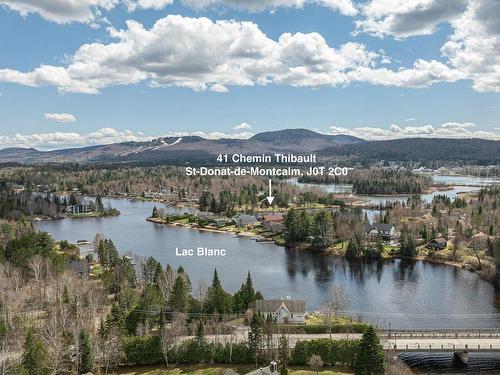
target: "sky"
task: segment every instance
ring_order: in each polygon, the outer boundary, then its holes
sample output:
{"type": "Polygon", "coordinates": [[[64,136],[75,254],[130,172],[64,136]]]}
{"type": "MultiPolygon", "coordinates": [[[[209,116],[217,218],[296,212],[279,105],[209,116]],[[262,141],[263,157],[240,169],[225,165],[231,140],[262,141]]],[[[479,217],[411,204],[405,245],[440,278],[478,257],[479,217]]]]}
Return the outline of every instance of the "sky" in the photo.
{"type": "Polygon", "coordinates": [[[195,134],[210,138],[246,138],[263,131],[291,128],[306,128],[324,133],[353,135],[366,139],[389,139],[407,137],[431,137],[500,139],[500,0],[53,0],[0,0],[0,147],[30,147],[52,149],[127,141],[140,141],[162,136],[195,134]]]}

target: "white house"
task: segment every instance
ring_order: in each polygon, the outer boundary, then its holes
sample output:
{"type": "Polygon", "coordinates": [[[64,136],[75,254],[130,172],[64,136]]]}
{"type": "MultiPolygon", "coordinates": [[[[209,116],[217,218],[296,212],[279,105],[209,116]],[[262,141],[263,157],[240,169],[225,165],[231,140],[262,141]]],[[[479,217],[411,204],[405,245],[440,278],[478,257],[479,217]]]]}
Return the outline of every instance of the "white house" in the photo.
{"type": "Polygon", "coordinates": [[[305,308],[305,301],[301,300],[286,300],[276,299],[274,300],[257,300],[255,310],[266,316],[270,315],[279,323],[305,324],[305,317],[306,313],[305,308]]]}
{"type": "Polygon", "coordinates": [[[365,232],[367,236],[370,240],[375,240],[379,235],[382,240],[387,241],[393,240],[397,238],[397,234],[395,226],[391,224],[379,223],[375,223],[373,224],[369,224],[365,225],[365,232]]]}

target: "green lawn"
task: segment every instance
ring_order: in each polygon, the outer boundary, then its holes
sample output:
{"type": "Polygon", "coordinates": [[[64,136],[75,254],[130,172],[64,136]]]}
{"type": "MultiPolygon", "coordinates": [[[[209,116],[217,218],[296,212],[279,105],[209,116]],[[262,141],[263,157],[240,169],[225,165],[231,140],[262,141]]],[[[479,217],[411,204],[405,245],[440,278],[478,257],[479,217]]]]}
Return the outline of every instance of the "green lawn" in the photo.
{"type": "MultiPolygon", "coordinates": [[[[322,316],[317,314],[311,314],[306,316],[306,324],[309,325],[321,325],[325,324],[322,316]]],[[[355,324],[355,321],[346,317],[338,316],[336,317],[332,317],[330,322],[334,325],[341,324],[349,324],[354,322],[355,324]]]]}
{"type": "MultiPolygon", "coordinates": [[[[138,368],[134,367],[126,368],[122,368],[113,374],[128,375],[182,375],[186,374],[195,375],[222,375],[227,367],[218,366],[216,367],[194,366],[185,367],[169,370],[161,369],[150,367],[142,367],[138,368]]],[[[289,375],[316,375],[316,372],[305,368],[293,368],[289,370],[289,375]]],[[[344,371],[346,370],[329,369],[325,369],[319,372],[320,375],[346,375],[353,373],[344,371]]],[[[231,369],[241,374],[245,374],[255,369],[251,366],[235,366],[231,369]]]]}

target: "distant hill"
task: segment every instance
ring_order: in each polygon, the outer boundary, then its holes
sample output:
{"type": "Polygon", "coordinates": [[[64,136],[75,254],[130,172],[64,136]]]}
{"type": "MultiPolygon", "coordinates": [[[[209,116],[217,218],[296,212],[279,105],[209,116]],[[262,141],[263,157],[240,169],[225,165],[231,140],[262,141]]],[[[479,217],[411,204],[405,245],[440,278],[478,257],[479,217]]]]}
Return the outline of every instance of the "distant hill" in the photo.
{"type": "Polygon", "coordinates": [[[500,141],[487,140],[481,139],[453,139],[431,138],[408,138],[403,139],[365,142],[361,144],[348,144],[337,147],[332,147],[326,148],[320,152],[324,156],[344,157],[356,161],[364,161],[368,163],[381,160],[394,161],[418,161],[426,163],[436,161],[459,162],[464,162],[483,165],[500,163],[500,141]]]}
{"type": "Polygon", "coordinates": [[[305,129],[288,129],[286,130],[267,132],[258,134],[249,139],[227,139],[209,140],[197,136],[160,138],[145,142],[128,142],[79,148],[74,148],[50,151],[41,151],[31,148],[9,148],[0,150],[0,163],[13,162],[28,164],[59,163],[109,163],[124,162],[147,163],[164,162],[175,163],[213,161],[215,155],[222,153],[231,153],[256,154],[280,152],[287,152],[304,153],[317,152],[328,147],[333,148],[349,144],[364,143],[364,140],[354,137],[342,135],[327,135],[318,133],[305,129]]]}

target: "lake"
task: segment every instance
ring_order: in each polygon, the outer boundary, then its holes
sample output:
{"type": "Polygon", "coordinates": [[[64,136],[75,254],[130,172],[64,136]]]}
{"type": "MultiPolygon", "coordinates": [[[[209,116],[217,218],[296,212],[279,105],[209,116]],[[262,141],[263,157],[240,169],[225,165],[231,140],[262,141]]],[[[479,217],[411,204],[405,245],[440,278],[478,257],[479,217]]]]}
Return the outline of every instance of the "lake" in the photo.
{"type": "Polygon", "coordinates": [[[182,266],[189,274],[194,287],[202,280],[210,282],[216,267],[224,287],[231,292],[235,292],[245,280],[247,270],[251,271],[255,287],[261,291],[265,298],[280,298],[305,299],[309,311],[320,309],[330,285],[341,285],[349,296],[351,303],[348,309],[353,316],[360,317],[386,329],[391,322],[393,328],[419,329],[442,328],[483,328],[500,326],[500,299],[493,286],[479,278],[477,274],[454,267],[419,261],[398,260],[388,261],[349,261],[343,257],[327,256],[289,249],[272,244],[262,244],[250,239],[227,234],[205,232],[184,228],[159,225],[144,221],[151,213],[154,206],[163,207],[170,212],[183,211],[151,202],[111,199],[109,204],[121,211],[121,216],[106,218],[68,219],[38,222],[39,229],[51,233],[56,239],[74,242],[78,240],[91,240],[98,232],[112,239],[121,253],[131,250],[137,254],[156,257],[164,266],[168,263],[175,267],[182,266]],[[223,248],[227,250],[226,257],[180,257],[175,255],[176,248],[195,248],[199,246],[213,248],[223,248]]]}

